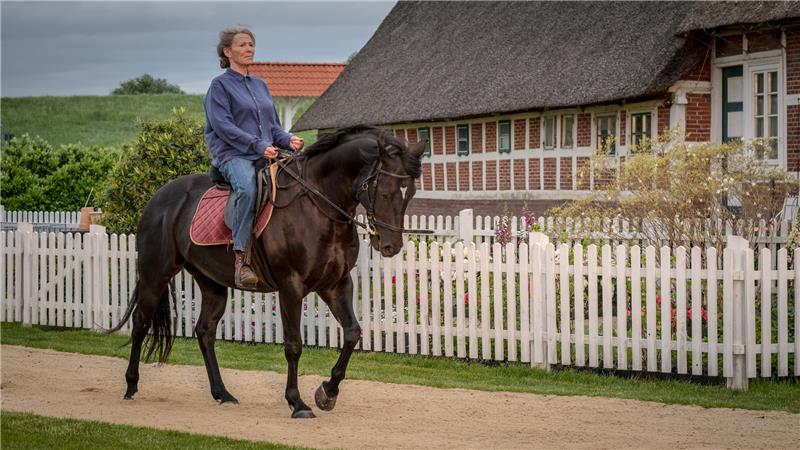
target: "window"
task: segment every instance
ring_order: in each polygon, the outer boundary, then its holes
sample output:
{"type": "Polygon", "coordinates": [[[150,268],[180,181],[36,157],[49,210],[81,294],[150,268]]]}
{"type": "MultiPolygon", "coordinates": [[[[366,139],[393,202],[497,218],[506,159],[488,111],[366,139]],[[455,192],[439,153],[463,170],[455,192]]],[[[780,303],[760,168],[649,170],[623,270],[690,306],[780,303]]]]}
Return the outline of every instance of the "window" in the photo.
{"type": "Polygon", "coordinates": [[[545,149],[551,149],[555,147],[555,133],[556,125],[554,116],[553,116],[543,118],[544,136],[543,135],[544,140],[543,145],[545,149]]]}
{"type": "Polygon", "coordinates": [[[646,113],[637,113],[631,114],[631,144],[634,151],[640,150],[638,151],[644,150],[648,147],[651,136],[652,114],[648,112],[646,113]]]}
{"type": "Polygon", "coordinates": [[[616,155],[616,114],[612,115],[600,116],[596,117],[597,143],[597,148],[603,153],[609,155],[616,155]]]}
{"type": "Polygon", "coordinates": [[[469,144],[470,134],[469,125],[457,125],[457,155],[469,155],[469,144]]]}
{"type": "Polygon", "coordinates": [[[753,73],[754,106],[754,138],[765,140],[764,152],[762,156],[766,159],[778,159],[778,75],[777,71],[760,71],[753,73]]]}
{"type": "Polygon", "coordinates": [[[503,153],[503,152],[507,153],[511,151],[511,126],[510,121],[498,121],[498,152],[503,153]]]}
{"type": "Polygon", "coordinates": [[[432,145],[430,135],[430,128],[424,127],[426,128],[420,128],[416,131],[418,131],[418,136],[419,140],[427,140],[427,144],[423,153],[423,156],[431,156],[431,147],[432,145]]]}
{"type": "Polygon", "coordinates": [[[562,148],[572,148],[574,145],[574,138],[573,138],[575,123],[575,115],[563,115],[562,134],[562,148]]]}

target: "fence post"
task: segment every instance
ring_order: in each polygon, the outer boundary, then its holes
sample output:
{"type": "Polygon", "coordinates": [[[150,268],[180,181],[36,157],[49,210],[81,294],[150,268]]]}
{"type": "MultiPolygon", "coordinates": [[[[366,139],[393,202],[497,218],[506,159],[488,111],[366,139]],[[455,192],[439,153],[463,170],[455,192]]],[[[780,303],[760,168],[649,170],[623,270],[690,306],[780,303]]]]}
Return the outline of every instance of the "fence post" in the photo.
{"type": "Polygon", "coordinates": [[[32,280],[33,266],[36,262],[32,249],[33,229],[32,223],[18,222],[15,243],[18,249],[21,249],[21,295],[16,296],[21,310],[22,320],[23,327],[32,325],[31,313],[32,293],[32,288],[38,280],[32,280]]]}
{"type": "Polygon", "coordinates": [[[529,245],[531,261],[530,269],[533,273],[532,281],[530,287],[532,292],[529,309],[530,314],[529,323],[532,330],[530,342],[530,356],[531,366],[550,371],[550,356],[548,352],[548,344],[550,337],[550,332],[547,328],[548,323],[547,316],[548,280],[549,275],[547,268],[549,262],[547,256],[547,246],[550,240],[544,233],[532,232],[529,236],[529,245]]]}
{"type": "Polygon", "coordinates": [[[91,312],[89,316],[91,321],[90,328],[94,331],[101,331],[105,321],[103,315],[105,311],[106,300],[106,294],[108,290],[104,283],[107,278],[107,258],[103,258],[107,245],[106,240],[105,227],[100,225],[91,224],[89,228],[89,234],[92,241],[89,271],[91,272],[91,285],[90,289],[91,295],[90,303],[91,307],[91,312]]]}
{"type": "Polygon", "coordinates": [[[466,244],[473,242],[474,236],[474,214],[472,209],[464,209],[459,212],[458,220],[459,230],[459,239],[463,241],[466,244]]]}
{"type": "Polygon", "coordinates": [[[745,267],[746,252],[749,248],[749,241],[739,236],[727,235],[727,246],[731,251],[732,267],[725,270],[733,270],[733,286],[732,291],[733,315],[732,319],[733,327],[732,359],[733,373],[726,381],[727,387],[736,390],[748,390],[748,380],[746,370],[746,354],[745,350],[746,330],[746,309],[744,271],[749,268],[745,267]]]}

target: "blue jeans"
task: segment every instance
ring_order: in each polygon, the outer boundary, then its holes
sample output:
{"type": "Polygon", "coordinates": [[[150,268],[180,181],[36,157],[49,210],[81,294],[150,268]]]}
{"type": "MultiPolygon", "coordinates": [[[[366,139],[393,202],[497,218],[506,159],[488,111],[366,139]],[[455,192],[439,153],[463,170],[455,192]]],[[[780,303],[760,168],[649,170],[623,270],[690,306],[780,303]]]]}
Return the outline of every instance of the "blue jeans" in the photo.
{"type": "Polygon", "coordinates": [[[234,251],[245,251],[251,238],[257,197],[257,187],[255,162],[237,157],[222,164],[219,169],[222,174],[233,187],[233,192],[227,202],[234,202],[231,209],[226,208],[226,212],[231,211],[230,215],[226,214],[225,220],[226,224],[232,230],[233,246],[234,251]]]}

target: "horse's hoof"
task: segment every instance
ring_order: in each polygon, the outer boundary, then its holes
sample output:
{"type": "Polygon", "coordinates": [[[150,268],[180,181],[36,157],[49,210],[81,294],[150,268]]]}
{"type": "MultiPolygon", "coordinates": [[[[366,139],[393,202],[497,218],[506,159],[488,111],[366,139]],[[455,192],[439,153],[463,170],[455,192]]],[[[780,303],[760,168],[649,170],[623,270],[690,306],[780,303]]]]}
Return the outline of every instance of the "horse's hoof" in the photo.
{"type": "Polygon", "coordinates": [[[334,409],[337,400],[337,396],[328,396],[325,391],[322,385],[315,391],[315,401],[317,406],[322,410],[326,411],[330,411],[334,409]]]}
{"type": "Polygon", "coordinates": [[[132,389],[129,388],[126,392],[124,396],[124,400],[133,400],[133,396],[137,393],[138,389],[134,388],[132,389]]]}
{"type": "Polygon", "coordinates": [[[312,411],[310,410],[298,410],[293,412],[291,417],[294,419],[309,419],[314,418],[316,417],[312,411]]]}
{"type": "Polygon", "coordinates": [[[229,393],[225,391],[222,395],[213,397],[217,400],[220,405],[222,404],[229,403],[238,405],[239,403],[238,399],[237,399],[229,393]]]}
{"type": "Polygon", "coordinates": [[[126,395],[128,394],[124,395],[123,400],[133,400],[133,396],[131,395],[126,395]]]}

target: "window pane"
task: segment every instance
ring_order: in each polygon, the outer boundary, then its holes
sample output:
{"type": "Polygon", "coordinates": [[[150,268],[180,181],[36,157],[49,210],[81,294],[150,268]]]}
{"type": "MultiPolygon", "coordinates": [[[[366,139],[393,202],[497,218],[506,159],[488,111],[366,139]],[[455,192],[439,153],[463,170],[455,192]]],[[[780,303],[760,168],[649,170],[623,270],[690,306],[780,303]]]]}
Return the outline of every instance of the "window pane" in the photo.
{"type": "Polygon", "coordinates": [[[545,119],[545,147],[553,147],[554,145],[555,120],[553,117],[549,117],[545,119]]]}
{"type": "Polygon", "coordinates": [[[728,78],[728,88],[727,95],[728,93],[727,103],[738,102],[742,102],[742,92],[743,88],[742,81],[742,77],[740,76],[738,77],[734,77],[728,78]]]}
{"type": "Polygon", "coordinates": [[[771,94],[769,97],[769,114],[773,115],[777,114],[777,103],[778,101],[777,94],[771,94]]]}
{"type": "Polygon", "coordinates": [[[733,138],[742,137],[742,127],[743,113],[740,111],[729,111],[727,115],[727,134],[728,138],[733,138]]]}
{"type": "Polygon", "coordinates": [[[758,73],[754,76],[756,77],[755,82],[756,89],[756,93],[763,93],[764,91],[764,74],[762,73],[758,73]]]}
{"type": "Polygon", "coordinates": [[[756,96],[756,115],[759,116],[763,116],[764,114],[764,96],[756,96]]]}
{"type": "Polygon", "coordinates": [[[769,134],[767,134],[771,137],[777,137],[778,125],[778,117],[776,116],[771,116],[769,119],[769,134]]]}
{"type": "Polygon", "coordinates": [[[769,72],[770,82],[770,91],[768,92],[777,92],[777,83],[778,81],[777,72],[769,72]]]}
{"type": "Polygon", "coordinates": [[[564,126],[563,137],[563,147],[572,147],[573,145],[574,116],[565,116],[563,122],[564,126]]]}
{"type": "Polygon", "coordinates": [[[765,137],[764,130],[764,119],[762,118],[756,118],[756,125],[755,136],[761,138],[765,137]]]}
{"type": "Polygon", "coordinates": [[[645,114],[646,121],[644,131],[644,135],[648,137],[648,139],[651,135],[651,113],[646,113],[648,114],[645,114]]]}
{"type": "Polygon", "coordinates": [[[423,154],[426,155],[431,155],[431,150],[430,129],[428,128],[419,128],[418,131],[418,135],[420,140],[428,140],[423,154]]]}
{"type": "Polygon", "coordinates": [[[510,151],[511,144],[510,125],[510,121],[501,121],[498,126],[499,130],[499,151],[510,151]]]}

